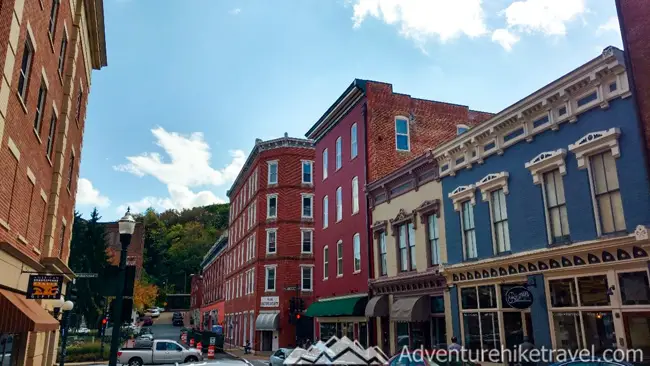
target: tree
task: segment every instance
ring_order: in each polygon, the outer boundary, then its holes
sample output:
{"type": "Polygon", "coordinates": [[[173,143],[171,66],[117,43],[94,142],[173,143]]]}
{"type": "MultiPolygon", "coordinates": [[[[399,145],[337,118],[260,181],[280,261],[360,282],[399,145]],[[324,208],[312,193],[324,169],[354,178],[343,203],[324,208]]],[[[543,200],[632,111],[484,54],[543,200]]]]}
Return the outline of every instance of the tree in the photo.
{"type": "Polygon", "coordinates": [[[143,277],[135,282],[134,289],[133,302],[135,308],[141,311],[147,307],[153,305],[158,295],[158,287],[148,282],[145,275],[143,273],[143,277]]]}

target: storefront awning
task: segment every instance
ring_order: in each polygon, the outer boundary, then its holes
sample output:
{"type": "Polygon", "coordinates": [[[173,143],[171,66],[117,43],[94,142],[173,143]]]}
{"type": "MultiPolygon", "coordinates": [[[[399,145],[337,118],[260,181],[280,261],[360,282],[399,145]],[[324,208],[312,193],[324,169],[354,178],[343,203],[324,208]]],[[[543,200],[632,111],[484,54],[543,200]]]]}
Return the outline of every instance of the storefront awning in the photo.
{"type": "Polygon", "coordinates": [[[429,296],[421,296],[417,297],[405,297],[396,299],[393,304],[390,315],[390,319],[393,321],[404,321],[408,322],[425,321],[429,320],[430,316],[430,305],[429,296]]]}
{"type": "Polygon", "coordinates": [[[381,296],[376,296],[371,298],[368,302],[365,309],[365,317],[376,317],[387,316],[389,315],[388,296],[384,295],[379,295],[381,296]]]}
{"type": "Polygon", "coordinates": [[[274,331],[278,330],[279,326],[279,313],[263,313],[258,315],[255,323],[255,327],[257,331],[274,331]]]}
{"type": "Polygon", "coordinates": [[[0,314],[4,314],[0,319],[0,333],[16,333],[56,331],[59,327],[59,322],[55,319],[43,308],[34,300],[26,299],[24,295],[12,292],[4,289],[0,289],[0,314]]]}
{"type": "Polygon", "coordinates": [[[306,311],[306,316],[315,317],[353,316],[364,316],[364,311],[368,300],[368,296],[363,296],[357,297],[319,301],[311,304],[306,311]]]}

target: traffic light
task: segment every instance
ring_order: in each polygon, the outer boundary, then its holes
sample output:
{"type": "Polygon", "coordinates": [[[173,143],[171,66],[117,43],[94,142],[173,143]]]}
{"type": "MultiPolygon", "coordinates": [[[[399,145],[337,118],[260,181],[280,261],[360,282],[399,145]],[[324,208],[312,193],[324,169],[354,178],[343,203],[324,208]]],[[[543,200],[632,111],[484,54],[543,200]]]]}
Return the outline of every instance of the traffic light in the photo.
{"type": "Polygon", "coordinates": [[[77,289],[75,284],[73,283],[69,283],[68,285],[66,299],[67,300],[74,302],[78,301],[77,300],[77,289]]]}

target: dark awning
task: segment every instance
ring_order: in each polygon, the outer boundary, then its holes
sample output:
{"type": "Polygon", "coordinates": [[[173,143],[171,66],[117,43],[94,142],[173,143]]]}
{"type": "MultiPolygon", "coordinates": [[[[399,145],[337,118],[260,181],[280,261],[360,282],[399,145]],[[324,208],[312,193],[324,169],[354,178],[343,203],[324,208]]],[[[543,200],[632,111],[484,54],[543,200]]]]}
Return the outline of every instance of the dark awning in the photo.
{"type": "Polygon", "coordinates": [[[426,321],[430,319],[430,305],[429,296],[420,296],[418,297],[405,297],[396,299],[393,304],[390,315],[390,319],[393,321],[404,321],[409,322],[426,321]]]}
{"type": "Polygon", "coordinates": [[[388,296],[384,295],[376,296],[371,298],[368,302],[365,309],[365,317],[376,317],[387,316],[389,315],[388,296]]]}
{"type": "Polygon", "coordinates": [[[364,316],[364,311],[368,300],[368,296],[362,296],[360,297],[356,297],[319,301],[311,304],[306,311],[305,315],[312,317],[324,317],[347,316],[364,316]]]}
{"type": "Polygon", "coordinates": [[[19,333],[56,331],[59,327],[59,322],[55,319],[42,307],[34,300],[26,299],[24,295],[12,292],[4,289],[0,289],[0,314],[4,314],[0,319],[0,333],[19,333]]]}
{"type": "Polygon", "coordinates": [[[256,331],[274,331],[278,330],[279,326],[279,313],[263,313],[258,315],[256,319],[255,326],[256,331]]]}

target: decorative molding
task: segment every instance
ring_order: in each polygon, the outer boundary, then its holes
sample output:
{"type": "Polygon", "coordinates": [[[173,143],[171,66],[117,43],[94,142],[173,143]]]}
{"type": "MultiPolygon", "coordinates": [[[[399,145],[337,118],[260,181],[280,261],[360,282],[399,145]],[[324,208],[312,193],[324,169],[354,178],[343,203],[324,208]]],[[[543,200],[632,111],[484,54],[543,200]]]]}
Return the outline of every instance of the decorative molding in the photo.
{"type": "Polygon", "coordinates": [[[508,181],[509,173],[507,172],[502,172],[496,173],[489,174],[476,183],[476,187],[480,189],[483,201],[486,202],[489,200],[489,192],[498,189],[502,188],[505,194],[509,194],[507,179],[508,181]]]}
{"type": "Polygon", "coordinates": [[[408,213],[404,209],[400,209],[396,217],[389,220],[391,225],[393,229],[393,236],[397,236],[397,227],[403,224],[407,223],[412,222],[415,228],[417,228],[417,223],[415,219],[415,211],[408,213]]]}
{"type": "Polygon", "coordinates": [[[637,241],[644,240],[648,240],[649,238],[648,229],[647,227],[642,225],[638,225],[635,230],[634,233],[635,238],[637,241]]]}
{"type": "Polygon", "coordinates": [[[561,175],[566,175],[566,165],[565,163],[566,149],[557,149],[559,150],[543,152],[538,155],[525,164],[525,166],[532,174],[534,184],[539,184],[542,182],[541,175],[544,173],[558,168],[561,175]]]}
{"type": "Polygon", "coordinates": [[[578,162],[578,169],[585,169],[587,166],[587,156],[607,150],[611,150],[612,156],[616,158],[620,157],[620,150],[618,142],[618,138],[621,133],[619,128],[612,128],[602,131],[592,132],[584,136],[573,144],[569,144],[569,150],[575,154],[578,162]]]}
{"type": "Polygon", "coordinates": [[[375,221],[371,226],[371,230],[374,232],[378,232],[385,231],[387,227],[387,222],[386,220],[383,220],[379,221],[375,221]]]}
{"type": "Polygon", "coordinates": [[[461,210],[461,203],[465,201],[470,200],[472,205],[476,205],[475,196],[475,186],[471,184],[464,186],[460,186],[456,188],[450,193],[448,195],[449,198],[453,200],[454,208],[457,212],[461,210]]]}
{"type": "Polygon", "coordinates": [[[426,200],[419,206],[415,209],[415,213],[416,211],[420,217],[422,224],[427,224],[427,216],[434,214],[439,218],[440,216],[440,200],[436,199],[432,200],[426,200]]]}

